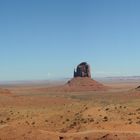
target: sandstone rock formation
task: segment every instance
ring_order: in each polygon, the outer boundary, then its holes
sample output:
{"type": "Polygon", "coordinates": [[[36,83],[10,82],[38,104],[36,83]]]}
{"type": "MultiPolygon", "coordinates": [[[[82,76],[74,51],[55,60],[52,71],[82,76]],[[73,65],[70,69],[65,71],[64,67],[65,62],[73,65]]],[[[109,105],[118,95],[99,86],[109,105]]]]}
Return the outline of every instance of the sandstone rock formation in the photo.
{"type": "Polygon", "coordinates": [[[91,76],[90,65],[85,62],[80,63],[77,67],[76,72],[74,68],[74,77],[87,77],[91,78],[91,76]]]}
{"type": "Polygon", "coordinates": [[[40,91],[47,92],[45,91],[51,92],[49,91],[58,92],[73,92],[90,91],[104,91],[108,89],[107,87],[100,83],[96,81],[91,78],[91,73],[89,64],[85,63],[87,62],[84,62],[80,63],[77,67],[76,72],[74,69],[74,77],[65,84],[65,85],[53,87],[49,87],[44,89],[39,89],[40,91]]]}
{"type": "Polygon", "coordinates": [[[94,91],[103,90],[107,90],[107,87],[100,83],[96,81],[91,78],[91,74],[90,65],[88,63],[84,62],[80,63],[77,67],[76,72],[74,69],[74,78],[73,78],[69,81],[68,81],[67,85],[71,91],[94,91]]]}

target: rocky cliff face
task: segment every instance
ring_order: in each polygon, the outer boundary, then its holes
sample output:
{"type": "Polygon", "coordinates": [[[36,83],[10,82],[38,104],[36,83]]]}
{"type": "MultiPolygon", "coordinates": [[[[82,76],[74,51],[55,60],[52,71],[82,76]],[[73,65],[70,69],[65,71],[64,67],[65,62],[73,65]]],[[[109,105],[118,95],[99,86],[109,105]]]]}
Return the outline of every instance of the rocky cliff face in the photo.
{"type": "Polygon", "coordinates": [[[77,77],[87,77],[91,78],[91,76],[90,65],[85,62],[80,63],[77,67],[75,71],[74,69],[74,78],[77,77]]]}

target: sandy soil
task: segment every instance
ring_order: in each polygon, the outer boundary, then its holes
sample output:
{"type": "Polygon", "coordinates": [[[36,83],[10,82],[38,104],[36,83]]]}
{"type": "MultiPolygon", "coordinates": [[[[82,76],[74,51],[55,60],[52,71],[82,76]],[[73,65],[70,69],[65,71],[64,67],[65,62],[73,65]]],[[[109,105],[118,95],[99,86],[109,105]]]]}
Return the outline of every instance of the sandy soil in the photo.
{"type": "Polygon", "coordinates": [[[1,87],[0,92],[0,140],[140,140],[140,90],[135,89],[138,85],[138,83],[130,83],[106,83],[105,86],[110,87],[108,91],[88,91],[72,92],[63,90],[63,91],[50,90],[50,91],[46,88],[39,86],[28,86],[30,87],[23,86],[1,87]]]}

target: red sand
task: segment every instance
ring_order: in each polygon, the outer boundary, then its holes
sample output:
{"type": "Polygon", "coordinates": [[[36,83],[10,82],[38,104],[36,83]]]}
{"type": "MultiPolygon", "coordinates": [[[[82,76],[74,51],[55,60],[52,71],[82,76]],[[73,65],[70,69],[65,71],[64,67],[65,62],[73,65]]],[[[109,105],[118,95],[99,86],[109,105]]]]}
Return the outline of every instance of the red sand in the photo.
{"type": "Polygon", "coordinates": [[[8,95],[12,93],[7,89],[4,89],[0,88],[0,94],[4,94],[8,95]]]}
{"type": "Polygon", "coordinates": [[[52,91],[55,92],[53,91],[58,92],[72,92],[87,91],[105,91],[109,88],[100,83],[90,78],[86,77],[76,77],[78,78],[74,78],[69,81],[64,85],[61,86],[51,87],[39,89],[39,90],[44,91],[50,91],[48,92],[52,91]]]}

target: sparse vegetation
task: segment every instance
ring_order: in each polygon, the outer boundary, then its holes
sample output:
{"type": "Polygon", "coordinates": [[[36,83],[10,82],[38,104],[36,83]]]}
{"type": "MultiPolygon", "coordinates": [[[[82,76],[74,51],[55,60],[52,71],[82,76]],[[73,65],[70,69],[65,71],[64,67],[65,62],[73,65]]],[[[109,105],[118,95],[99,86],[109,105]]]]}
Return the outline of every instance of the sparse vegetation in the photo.
{"type": "MultiPolygon", "coordinates": [[[[60,95],[55,96],[56,93],[50,94],[49,92],[49,96],[45,91],[45,96],[38,97],[38,94],[34,96],[29,94],[28,96],[16,98],[11,97],[13,101],[12,104],[17,104],[9,107],[9,106],[5,104],[0,109],[0,127],[6,127],[10,129],[10,125],[15,124],[18,129],[24,127],[29,130],[23,135],[26,140],[27,135],[33,135],[35,130],[37,130],[49,132],[49,131],[54,132],[60,132],[66,134],[70,132],[75,132],[75,133],[93,129],[94,130],[104,130],[108,129],[108,126],[113,127],[111,128],[119,131],[119,127],[123,127],[124,130],[130,127],[134,127],[138,129],[140,125],[140,117],[139,99],[132,96],[127,98],[123,99],[124,95],[121,93],[117,93],[107,92],[103,94],[99,92],[74,93],[71,95],[63,93],[59,93],[60,95]],[[131,103],[132,98],[138,102],[135,105],[133,100],[131,103]],[[32,133],[28,133],[30,128],[32,129],[32,133]],[[77,98],[71,98],[71,96],[75,96],[77,98]],[[19,102],[15,102],[16,99],[19,102]],[[132,102],[134,105],[132,107],[132,102]],[[22,98],[22,102],[20,101],[22,98]],[[113,98],[112,95],[113,94],[113,98]]],[[[90,140],[91,137],[85,136],[81,139],[90,140]]],[[[66,139],[62,134],[61,139],[66,139]]],[[[112,135],[118,138],[118,136],[112,135]]],[[[111,136],[107,136],[107,138],[109,137],[111,136]]],[[[59,140],[59,135],[58,138],[59,140]]]]}

